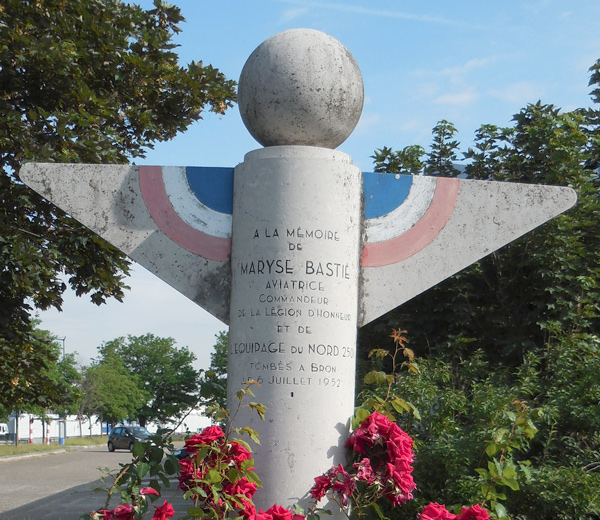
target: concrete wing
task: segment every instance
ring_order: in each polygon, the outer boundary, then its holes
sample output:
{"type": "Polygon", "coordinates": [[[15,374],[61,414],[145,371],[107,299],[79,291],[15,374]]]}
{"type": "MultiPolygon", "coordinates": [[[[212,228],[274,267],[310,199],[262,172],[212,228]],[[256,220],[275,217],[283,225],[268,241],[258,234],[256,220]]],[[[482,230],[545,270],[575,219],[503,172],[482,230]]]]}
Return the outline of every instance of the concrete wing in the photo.
{"type": "Polygon", "coordinates": [[[577,197],[573,188],[432,177],[417,177],[383,174],[365,174],[365,197],[366,201],[365,240],[361,261],[362,279],[359,326],[365,325],[468,266],[570,208],[576,203],[577,197]],[[398,199],[393,205],[389,200],[395,189],[397,184],[398,199]],[[374,175],[388,175],[379,183],[374,175]],[[385,205],[385,213],[376,209],[385,205]],[[366,191],[370,181],[372,190],[366,191]]]}
{"type": "Polygon", "coordinates": [[[231,204],[233,169],[214,168],[156,167],[150,166],[28,163],[20,169],[20,178],[28,186],[96,233],[184,295],[225,323],[229,323],[231,227],[231,213],[227,214],[231,204]],[[185,211],[191,205],[195,208],[196,212],[185,211]]]}

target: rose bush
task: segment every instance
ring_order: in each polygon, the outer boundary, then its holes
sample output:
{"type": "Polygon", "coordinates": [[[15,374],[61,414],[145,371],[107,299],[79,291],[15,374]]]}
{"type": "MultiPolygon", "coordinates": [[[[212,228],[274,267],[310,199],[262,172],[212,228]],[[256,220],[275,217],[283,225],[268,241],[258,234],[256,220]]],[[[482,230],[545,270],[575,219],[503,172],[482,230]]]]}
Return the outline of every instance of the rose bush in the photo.
{"type": "Polygon", "coordinates": [[[372,507],[380,500],[389,499],[394,506],[398,506],[413,498],[412,493],[417,487],[412,477],[412,465],[414,457],[411,438],[393,422],[383,415],[375,411],[364,420],[348,439],[346,446],[352,448],[358,459],[347,472],[342,465],[335,466],[323,475],[316,477],[314,487],[309,491],[316,502],[327,496],[343,508],[347,508],[350,503],[354,504],[357,511],[356,515],[361,517],[363,508],[372,507]]]}
{"type": "Polygon", "coordinates": [[[185,441],[185,449],[190,455],[180,462],[179,488],[184,491],[184,498],[193,500],[196,511],[204,517],[221,519],[231,514],[249,519],[257,515],[252,499],[260,481],[254,472],[253,461],[249,447],[244,445],[240,440],[230,441],[220,427],[212,426],[204,429],[202,433],[194,435],[185,441]]]}
{"type": "MultiPolygon", "coordinates": [[[[264,511],[254,506],[253,497],[261,483],[254,471],[254,462],[249,445],[240,439],[231,439],[232,433],[245,434],[258,443],[257,433],[249,428],[223,431],[220,426],[211,426],[185,440],[185,450],[189,456],[178,462],[178,486],[183,492],[184,498],[193,502],[193,507],[187,509],[187,518],[258,520],[318,520],[321,513],[328,512],[318,508],[320,502],[326,498],[336,503],[349,519],[361,519],[373,510],[382,520],[386,518],[378,504],[387,501],[393,507],[401,506],[413,498],[413,493],[417,487],[413,477],[413,441],[400,427],[385,414],[376,410],[365,416],[364,407],[360,413],[361,420],[348,438],[346,446],[352,450],[354,458],[346,467],[340,463],[314,479],[310,494],[315,502],[307,514],[297,505],[291,510],[277,504],[264,511]]],[[[147,474],[158,474],[163,463],[166,473],[176,473],[175,469],[168,467],[173,461],[172,454],[162,462],[162,448],[149,442],[144,449],[135,444],[134,455],[138,453],[137,464],[126,465],[116,479],[108,498],[124,474],[132,478],[126,491],[121,491],[124,503],[111,510],[103,509],[84,517],[95,520],[141,520],[148,510],[148,498],[153,500],[160,496],[158,481],[153,480],[151,486],[141,487],[141,478],[147,474]]],[[[459,515],[448,511],[444,505],[430,503],[418,514],[419,520],[489,520],[488,512],[478,505],[463,508],[459,515]]],[[[162,506],[156,507],[151,520],[167,520],[176,514],[173,508],[165,499],[162,506]]],[[[264,418],[264,406],[249,402],[248,406],[264,418]]],[[[252,394],[249,387],[237,393],[240,409],[244,397],[252,394]]],[[[231,419],[226,411],[219,408],[215,416],[218,420],[231,419]]]]}

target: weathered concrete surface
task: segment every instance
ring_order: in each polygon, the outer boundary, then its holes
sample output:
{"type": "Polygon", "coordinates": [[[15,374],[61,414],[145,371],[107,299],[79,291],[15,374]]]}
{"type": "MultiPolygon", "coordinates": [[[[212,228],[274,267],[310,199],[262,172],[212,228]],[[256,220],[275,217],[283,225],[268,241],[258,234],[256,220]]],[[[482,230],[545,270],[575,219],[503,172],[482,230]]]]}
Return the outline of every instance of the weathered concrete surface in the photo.
{"type": "Polygon", "coordinates": [[[339,42],[325,33],[308,29],[292,29],[275,35],[264,42],[250,55],[242,71],[239,82],[239,107],[242,118],[251,135],[263,146],[288,145],[302,145],[331,148],[335,148],[345,141],[354,129],[360,118],[364,97],[362,77],[358,65],[348,50],[339,42]]]}
{"type": "Polygon", "coordinates": [[[417,194],[411,200],[411,194],[394,214],[366,222],[366,242],[362,257],[362,286],[360,326],[368,323],[487,255],[572,207],[577,201],[576,193],[571,188],[513,183],[415,177],[411,191],[417,194]]]}
{"type": "Polygon", "coordinates": [[[346,154],[322,148],[281,145],[251,152],[235,170],[232,269],[232,295],[228,374],[229,403],[235,403],[233,395],[247,379],[258,380],[262,386],[253,389],[256,401],[267,406],[267,419],[264,423],[252,411],[244,410],[236,420],[239,426],[247,425],[258,431],[261,445],[254,448],[256,470],[264,485],[255,498],[263,510],[276,503],[289,507],[301,499],[314,483],[313,479],[334,465],[345,461],[344,443],[347,436],[347,421],[353,415],[359,267],[362,175],[346,154]]]}
{"type": "MultiPolygon", "coordinates": [[[[153,207],[156,197],[146,202],[139,183],[146,178],[146,183],[164,192],[169,180],[185,177],[185,173],[175,168],[165,168],[164,172],[154,175],[156,167],[141,167],[124,165],[44,164],[28,163],[21,168],[20,177],[25,183],[154,274],[225,323],[229,322],[230,265],[228,256],[221,260],[199,255],[185,242],[178,243],[169,235],[171,228],[161,229],[150,210],[165,215],[165,209],[156,203],[153,207]]],[[[184,179],[175,189],[173,196],[166,192],[164,205],[172,210],[178,199],[189,200],[188,189],[184,179]]],[[[167,218],[178,221],[172,225],[200,235],[202,231],[194,229],[175,214],[167,214],[167,218]]],[[[191,236],[197,242],[215,240],[204,229],[204,237],[191,236]]],[[[231,227],[231,216],[229,216],[229,236],[231,227]]],[[[217,223],[221,227],[228,225],[217,223]]]]}

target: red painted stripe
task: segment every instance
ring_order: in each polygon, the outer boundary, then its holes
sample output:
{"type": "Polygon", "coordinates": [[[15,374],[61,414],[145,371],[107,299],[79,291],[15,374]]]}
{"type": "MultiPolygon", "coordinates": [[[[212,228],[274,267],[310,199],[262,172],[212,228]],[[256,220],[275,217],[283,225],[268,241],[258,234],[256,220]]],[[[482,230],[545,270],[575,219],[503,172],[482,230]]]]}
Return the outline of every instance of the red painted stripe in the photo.
{"type": "Polygon", "coordinates": [[[411,228],[399,236],[383,242],[367,243],[363,249],[361,263],[362,267],[378,267],[401,262],[421,251],[435,239],[451,217],[458,196],[460,180],[453,178],[438,178],[435,193],[429,207],[421,219],[411,228]]]}
{"type": "Polygon", "coordinates": [[[162,178],[162,168],[157,166],[139,166],[139,184],[141,193],[152,218],[161,231],[177,244],[188,251],[211,260],[228,261],[231,250],[231,239],[216,237],[202,232],[190,226],[178,216],[167,196],[162,178]]]}

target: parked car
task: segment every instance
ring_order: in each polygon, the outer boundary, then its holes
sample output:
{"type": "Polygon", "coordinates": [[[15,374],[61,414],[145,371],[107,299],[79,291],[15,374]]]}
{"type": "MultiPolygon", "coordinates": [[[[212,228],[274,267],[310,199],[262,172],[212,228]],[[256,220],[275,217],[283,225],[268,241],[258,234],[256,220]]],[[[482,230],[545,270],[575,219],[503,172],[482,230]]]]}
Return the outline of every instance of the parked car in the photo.
{"type": "Polygon", "coordinates": [[[182,460],[189,457],[192,454],[184,447],[174,451],[173,454],[178,460],[182,460]]]}
{"type": "Polygon", "coordinates": [[[117,449],[127,449],[132,451],[135,441],[145,441],[151,434],[146,428],[138,426],[117,426],[110,431],[107,444],[108,449],[111,453],[117,449]]]}

